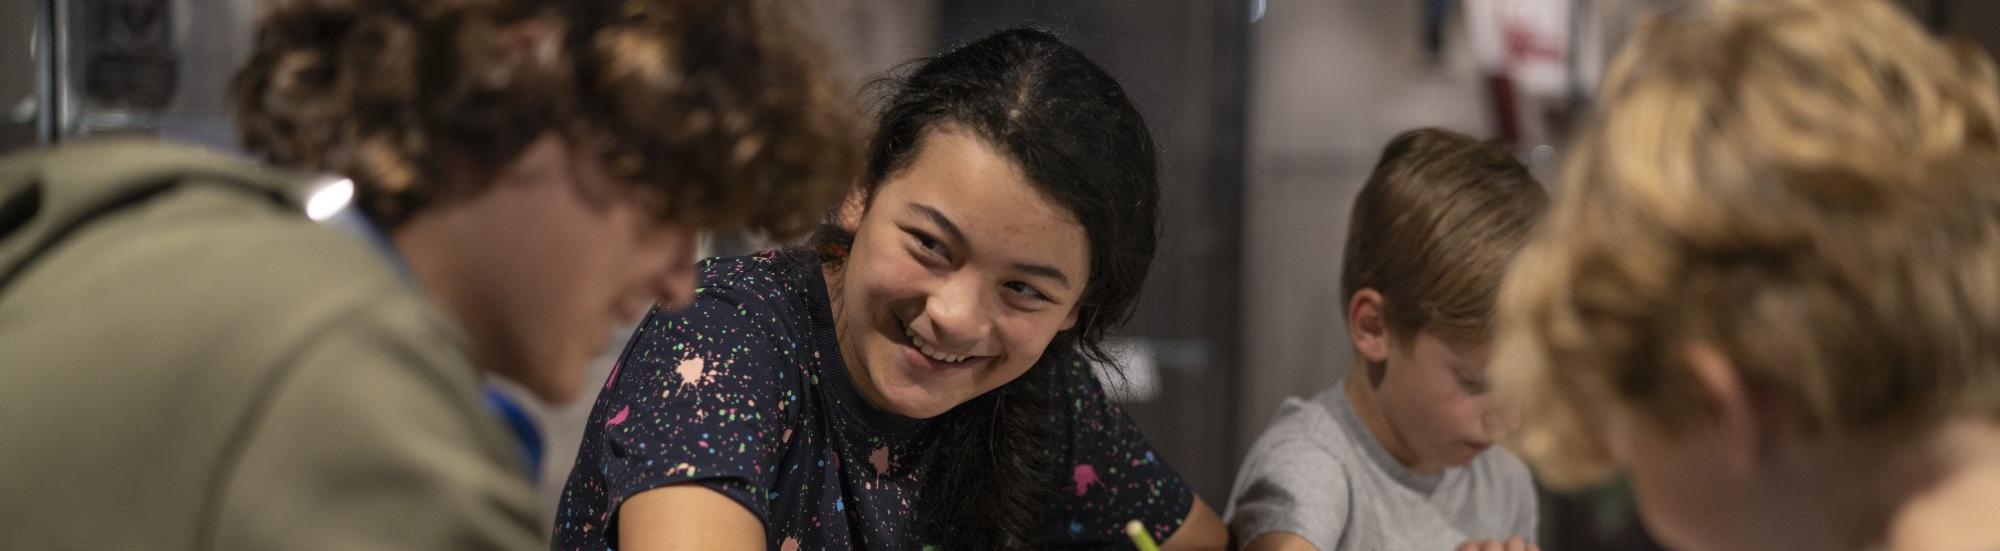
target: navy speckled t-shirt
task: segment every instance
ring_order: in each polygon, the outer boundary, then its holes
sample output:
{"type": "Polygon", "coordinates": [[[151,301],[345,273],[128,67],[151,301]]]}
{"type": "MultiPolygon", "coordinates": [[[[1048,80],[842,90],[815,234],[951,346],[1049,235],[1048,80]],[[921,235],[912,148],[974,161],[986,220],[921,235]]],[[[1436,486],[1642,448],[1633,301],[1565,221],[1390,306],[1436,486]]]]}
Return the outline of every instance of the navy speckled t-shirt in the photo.
{"type": "MultiPolygon", "coordinates": [[[[806,251],[709,260],[703,263],[695,303],[677,316],[653,311],[635,334],[595,404],[577,460],[558,505],[554,550],[599,550],[616,546],[608,533],[622,500],[647,490],[682,483],[698,483],[737,500],[762,520],[770,549],[915,549],[912,516],[917,492],[935,458],[942,423],[905,418],[874,408],[855,389],[837,348],[828,301],[817,259],[806,251]]],[[[1121,526],[1138,519],[1161,541],[1177,529],[1192,505],[1193,495],[1178,474],[1159,460],[1136,428],[1091,376],[1080,375],[1061,382],[1067,425],[1055,431],[1060,499],[1048,510],[1046,542],[1053,547],[1130,548],[1121,526]]]]}

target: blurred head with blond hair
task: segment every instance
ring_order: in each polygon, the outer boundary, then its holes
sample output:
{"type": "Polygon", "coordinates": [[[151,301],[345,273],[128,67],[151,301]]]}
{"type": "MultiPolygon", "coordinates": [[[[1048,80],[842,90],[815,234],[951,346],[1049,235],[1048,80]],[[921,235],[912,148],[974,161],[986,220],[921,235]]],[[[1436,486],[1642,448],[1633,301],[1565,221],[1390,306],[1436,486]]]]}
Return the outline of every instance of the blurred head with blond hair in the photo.
{"type": "Polygon", "coordinates": [[[1574,142],[1550,216],[1518,258],[1502,291],[1494,366],[1499,395],[1522,409],[1522,429],[1511,442],[1553,484],[1597,482],[1621,467],[1632,480],[1648,527],[1672,547],[1703,549],[1854,548],[1875,544],[1926,549],[2000,545],[1991,522],[1972,522],[1998,508],[2000,459],[2000,91],[1990,59],[1971,49],[1937,41],[1891,4],[1876,0],[1708,2],[1653,20],[1616,57],[1602,89],[1598,116],[1574,142]]]}

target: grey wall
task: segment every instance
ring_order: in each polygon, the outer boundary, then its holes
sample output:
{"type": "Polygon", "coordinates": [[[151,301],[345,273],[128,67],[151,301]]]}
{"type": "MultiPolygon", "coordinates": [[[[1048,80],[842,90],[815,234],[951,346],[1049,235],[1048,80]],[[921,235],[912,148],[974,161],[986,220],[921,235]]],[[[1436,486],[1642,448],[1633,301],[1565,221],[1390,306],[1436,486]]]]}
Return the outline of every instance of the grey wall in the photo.
{"type": "Polygon", "coordinates": [[[0,4],[0,154],[21,147],[33,145],[37,140],[37,124],[40,116],[37,91],[37,75],[41,72],[35,57],[41,53],[34,43],[38,39],[37,24],[42,18],[39,8],[40,0],[10,0],[0,4]]]}
{"type": "Polygon", "coordinates": [[[252,26],[260,5],[259,0],[174,0],[177,11],[177,46],[181,54],[181,75],[175,100],[166,115],[161,119],[160,134],[167,138],[195,142],[219,148],[235,150],[237,142],[227,90],[236,68],[248,54],[253,40],[252,26]]]}

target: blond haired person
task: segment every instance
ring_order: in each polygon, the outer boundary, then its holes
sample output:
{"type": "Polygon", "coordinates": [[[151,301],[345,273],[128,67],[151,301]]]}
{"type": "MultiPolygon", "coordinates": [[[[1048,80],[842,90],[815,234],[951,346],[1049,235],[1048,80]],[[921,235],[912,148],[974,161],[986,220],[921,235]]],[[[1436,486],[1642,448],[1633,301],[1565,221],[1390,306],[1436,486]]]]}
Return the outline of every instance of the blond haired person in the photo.
{"type": "Polygon", "coordinates": [[[1642,31],[1616,59],[1602,92],[1601,115],[1575,143],[1550,220],[1523,252],[1503,292],[1495,369],[1501,394],[1524,408],[1518,448],[1549,482],[1584,483],[1621,467],[1632,480],[1647,527],[1668,546],[1683,549],[1835,549],[1990,550],[2000,546],[2000,357],[2000,165],[1994,161],[2000,116],[1993,66],[1983,55],[1934,40],[1894,6],[1877,0],[1774,1],[1718,3],[1661,19],[1642,31]]]}
{"type": "Polygon", "coordinates": [[[1342,302],[1356,359],[1344,382],[1307,400],[1291,399],[1281,405],[1270,428],[1254,443],[1233,487],[1227,513],[1233,536],[1253,551],[1310,550],[1453,549],[1529,550],[1537,518],[1533,481],[1526,467],[1507,450],[1491,447],[1505,420],[1490,406],[1486,373],[1493,302],[1506,266],[1548,203],[1545,191],[1504,147],[1445,130],[1420,128],[1392,139],[1356,200],[1343,259],[1342,302]]]}

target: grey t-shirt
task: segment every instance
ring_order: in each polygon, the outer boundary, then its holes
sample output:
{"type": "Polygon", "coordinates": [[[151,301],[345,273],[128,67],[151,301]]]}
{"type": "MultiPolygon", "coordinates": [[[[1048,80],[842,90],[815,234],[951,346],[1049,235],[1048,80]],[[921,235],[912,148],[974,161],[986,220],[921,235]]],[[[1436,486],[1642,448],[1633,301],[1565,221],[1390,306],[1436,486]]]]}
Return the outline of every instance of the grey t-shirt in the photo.
{"type": "Polygon", "coordinates": [[[1243,545],[1268,532],[1292,532],[1304,538],[1321,551],[1448,550],[1471,539],[1503,539],[1517,534],[1532,540],[1537,519],[1534,485],[1527,467],[1511,453],[1497,447],[1480,454],[1472,462],[1431,475],[1420,474],[1400,464],[1366,430],[1338,385],[1309,400],[1288,399],[1280,406],[1272,426],[1255,442],[1237,477],[1225,514],[1234,537],[1243,545]]]}

